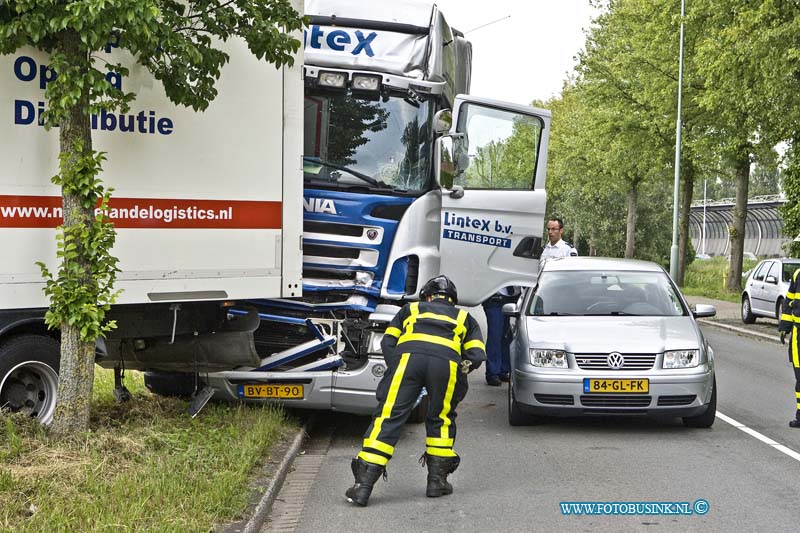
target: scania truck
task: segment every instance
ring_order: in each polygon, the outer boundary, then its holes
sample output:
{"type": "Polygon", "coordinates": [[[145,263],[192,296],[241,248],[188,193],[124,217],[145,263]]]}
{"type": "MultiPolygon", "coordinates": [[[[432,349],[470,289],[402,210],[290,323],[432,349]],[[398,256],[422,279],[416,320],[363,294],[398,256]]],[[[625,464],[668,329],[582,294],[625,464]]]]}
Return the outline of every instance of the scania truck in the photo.
{"type": "MultiPolygon", "coordinates": [[[[310,18],[295,66],[278,69],[252,59],[242,42],[226,43],[232,61],[223,69],[218,97],[202,115],[169,104],[159,83],[134,67],[125,82],[139,95],[129,114],[92,117],[96,147],[109,153],[103,180],[116,189],[109,208],[119,236],[114,249],[122,270],[116,286],[124,291],[110,314],[119,326],[98,343],[98,364],[118,371],[143,370],[147,387],[157,394],[189,396],[202,389],[225,401],[282,402],[287,406],[368,414],[376,406],[375,389],[386,368],[379,349],[384,328],[404,302],[416,299],[425,280],[444,272],[458,285],[460,305],[477,305],[503,286],[535,284],[545,209],[545,173],[550,114],[545,110],[470,95],[471,46],[431,1],[401,0],[390,4],[335,0],[312,0],[294,5],[310,18]]],[[[44,53],[24,49],[0,58],[2,138],[0,153],[0,407],[27,412],[45,422],[52,418],[58,375],[58,331],[48,331],[42,320],[47,303],[36,260],[55,266],[55,228],[60,222],[60,193],[48,180],[57,168],[57,135],[38,124],[44,89],[53,76],[44,53]]]]}

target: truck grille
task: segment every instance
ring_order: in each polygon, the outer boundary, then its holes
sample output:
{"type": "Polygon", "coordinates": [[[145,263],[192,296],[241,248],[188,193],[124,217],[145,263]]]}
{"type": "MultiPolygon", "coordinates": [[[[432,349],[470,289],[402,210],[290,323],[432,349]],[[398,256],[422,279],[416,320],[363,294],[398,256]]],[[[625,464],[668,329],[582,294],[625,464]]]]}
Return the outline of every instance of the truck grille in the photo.
{"type": "Polygon", "coordinates": [[[624,361],[622,368],[611,368],[608,364],[608,360],[609,354],[604,353],[602,354],[575,354],[576,363],[579,368],[589,370],[605,370],[628,371],[637,371],[648,370],[652,368],[655,362],[656,354],[622,354],[624,361]]]}

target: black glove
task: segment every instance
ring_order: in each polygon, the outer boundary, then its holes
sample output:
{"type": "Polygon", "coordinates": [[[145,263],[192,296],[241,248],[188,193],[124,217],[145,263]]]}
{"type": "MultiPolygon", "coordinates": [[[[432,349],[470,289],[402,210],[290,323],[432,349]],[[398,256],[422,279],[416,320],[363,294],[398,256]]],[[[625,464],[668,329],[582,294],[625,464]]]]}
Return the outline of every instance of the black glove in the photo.
{"type": "Polygon", "coordinates": [[[781,331],[780,334],[780,340],[781,344],[786,344],[786,337],[787,333],[785,331],[781,331]]]}

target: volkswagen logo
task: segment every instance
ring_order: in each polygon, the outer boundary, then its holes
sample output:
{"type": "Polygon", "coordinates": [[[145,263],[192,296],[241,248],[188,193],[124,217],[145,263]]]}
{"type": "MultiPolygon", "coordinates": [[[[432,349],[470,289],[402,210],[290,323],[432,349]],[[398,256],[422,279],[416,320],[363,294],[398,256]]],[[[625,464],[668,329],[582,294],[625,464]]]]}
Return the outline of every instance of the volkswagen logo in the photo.
{"type": "Polygon", "coordinates": [[[624,365],[624,358],[622,354],[617,352],[613,352],[608,355],[607,360],[607,364],[609,368],[614,369],[621,369],[624,365]]]}
{"type": "Polygon", "coordinates": [[[378,231],[374,229],[369,229],[366,234],[369,240],[375,240],[378,236],[378,231]]]}

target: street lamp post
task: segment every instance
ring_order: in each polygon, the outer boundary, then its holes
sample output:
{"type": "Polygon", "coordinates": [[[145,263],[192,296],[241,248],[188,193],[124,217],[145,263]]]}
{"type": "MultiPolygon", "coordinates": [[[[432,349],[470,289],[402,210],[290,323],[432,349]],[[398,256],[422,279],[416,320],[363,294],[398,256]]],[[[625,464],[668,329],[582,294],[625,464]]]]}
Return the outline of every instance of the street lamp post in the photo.
{"type": "Polygon", "coordinates": [[[670,275],[675,281],[678,273],[678,229],[679,207],[680,167],[681,141],[681,120],[682,98],[682,89],[684,38],[685,0],[681,0],[680,44],[679,53],[678,101],[677,108],[676,135],[674,186],[673,232],[670,259],[670,275]]]}

